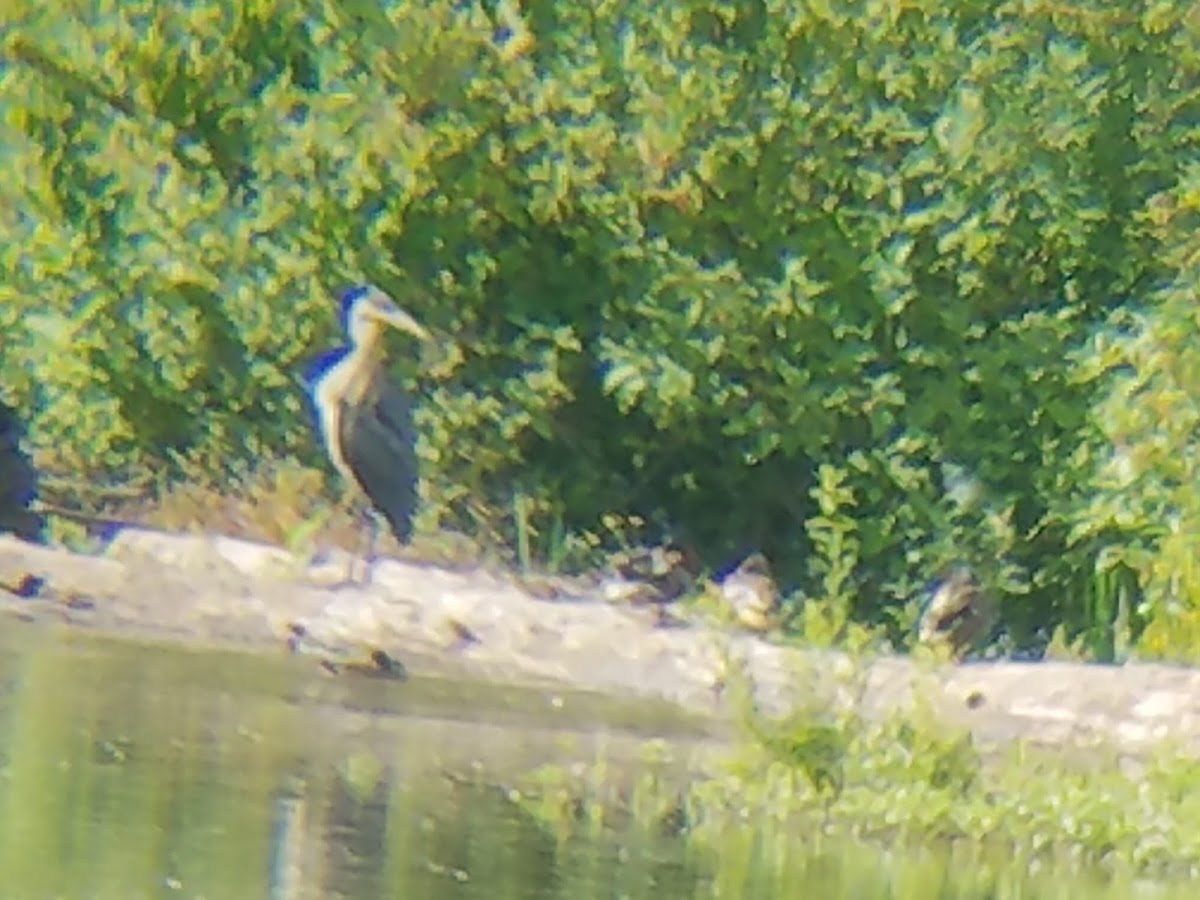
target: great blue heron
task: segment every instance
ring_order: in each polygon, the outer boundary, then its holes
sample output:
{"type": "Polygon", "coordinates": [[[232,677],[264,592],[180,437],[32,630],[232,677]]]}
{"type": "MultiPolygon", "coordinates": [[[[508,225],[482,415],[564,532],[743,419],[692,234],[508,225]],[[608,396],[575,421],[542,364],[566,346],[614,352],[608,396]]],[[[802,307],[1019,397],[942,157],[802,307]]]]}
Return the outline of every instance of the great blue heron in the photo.
{"type": "Polygon", "coordinates": [[[331,462],[350,487],[362,493],[370,507],[371,525],[367,577],[378,531],[377,514],[382,516],[399,542],[409,542],[417,498],[418,471],[410,400],[402,389],[387,377],[383,340],[384,329],[389,326],[428,341],[430,334],[379,288],[367,284],[347,290],[341,297],[341,321],[351,343],[327,352],[313,362],[306,374],[306,383],[315,408],[318,430],[331,462]]]}

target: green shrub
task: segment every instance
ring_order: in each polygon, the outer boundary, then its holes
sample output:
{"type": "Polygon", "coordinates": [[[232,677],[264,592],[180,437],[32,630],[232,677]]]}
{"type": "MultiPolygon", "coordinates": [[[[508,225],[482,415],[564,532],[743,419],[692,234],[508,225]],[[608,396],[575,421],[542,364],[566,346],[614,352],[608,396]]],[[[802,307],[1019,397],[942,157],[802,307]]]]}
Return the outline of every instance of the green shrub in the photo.
{"type": "Polygon", "coordinates": [[[1195,16],[1179,1],[1138,11],[1101,2],[768,2],[412,4],[157,3],[138,0],[40,12],[28,2],[5,13],[5,155],[17,176],[3,183],[2,379],[30,416],[33,435],[51,464],[91,475],[199,459],[214,468],[263,456],[313,453],[295,366],[335,332],[327,292],[349,281],[375,280],[455,344],[441,368],[420,378],[427,526],[471,524],[513,538],[516,496],[533,554],[546,557],[563,535],[595,530],[604,513],[631,514],[694,545],[714,567],[761,548],[789,587],[852,596],[851,615],[902,631],[912,624],[912,596],[935,569],[956,558],[973,563],[1004,596],[1003,615],[1018,642],[1058,622],[1112,629],[1085,599],[1105,549],[1127,539],[1080,514],[1102,446],[1092,413],[1110,378],[1094,368],[1095,334],[1180,271],[1144,214],[1194,152],[1195,16]]]}
{"type": "Polygon", "coordinates": [[[1200,420],[1200,361],[1195,350],[1200,334],[1196,311],[1200,298],[1200,167],[1193,163],[1183,168],[1180,182],[1151,199],[1141,218],[1159,241],[1159,255],[1173,273],[1152,295],[1153,302],[1138,315],[1126,315],[1096,337],[1080,371],[1081,379],[1101,381],[1111,376],[1111,391],[1094,409],[1095,437],[1084,450],[1096,460],[1096,475],[1087,493],[1079,497],[1074,538],[1078,544],[1107,545],[1103,568],[1135,573],[1144,589],[1144,605],[1128,610],[1136,630],[1152,619],[1141,648],[1148,656],[1200,660],[1200,577],[1195,564],[1196,535],[1200,530],[1200,476],[1195,439],[1200,420]]]}

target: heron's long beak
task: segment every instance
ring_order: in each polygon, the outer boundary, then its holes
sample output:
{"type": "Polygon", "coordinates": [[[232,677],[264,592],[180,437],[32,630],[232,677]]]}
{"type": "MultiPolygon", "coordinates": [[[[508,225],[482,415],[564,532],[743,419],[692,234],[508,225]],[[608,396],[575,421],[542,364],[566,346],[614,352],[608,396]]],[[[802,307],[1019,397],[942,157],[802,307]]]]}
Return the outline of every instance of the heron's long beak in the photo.
{"type": "Polygon", "coordinates": [[[423,341],[432,341],[432,336],[413,317],[403,310],[387,295],[376,288],[373,292],[367,311],[371,317],[380,322],[412,335],[423,341]]]}
{"type": "Polygon", "coordinates": [[[397,329],[408,333],[424,341],[432,341],[432,336],[412,316],[397,307],[390,309],[380,310],[377,315],[380,321],[397,329]]]}

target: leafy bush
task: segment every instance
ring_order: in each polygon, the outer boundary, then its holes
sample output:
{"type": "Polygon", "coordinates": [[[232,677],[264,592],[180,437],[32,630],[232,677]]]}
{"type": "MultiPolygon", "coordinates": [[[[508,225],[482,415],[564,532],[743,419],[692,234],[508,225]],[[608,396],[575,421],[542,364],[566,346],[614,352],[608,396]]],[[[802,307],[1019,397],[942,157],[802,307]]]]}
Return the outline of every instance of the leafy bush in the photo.
{"type": "Polygon", "coordinates": [[[1149,212],[1195,150],[1196,25],[1188,4],[1167,1],[1142,11],[1104,3],[889,0],[469,5],[453,2],[317,5],[209,0],[177,7],[139,0],[41,12],[31,2],[8,7],[3,92],[11,177],[2,187],[4,271],[0,372],[51,465],[93,474],[200,459],[214,470],[254,457],[314,453],[293,372],[315,345],[335,338],[327,292],[349,281],[373,279],[454,343],[440,369],[421,376],[427,526],[472,524],[512,538],[514,504],[543,557],[566,535],[594,530],[605,513],[631,514],[695,546],[714,567],[761,548],[785,581],[857,618],[908,628],[915,589],[943,564],[963,558],[1004,594],[1004,618],[1019,641],[1059,621],[1111,630],[1111,618],[1085,599],[1107,547],[1126,541],[1124,524],[1105,531],[1085,508],[1104,443],[1092,412],[1112,376],[1094,363],[1111,318],[1156,302],[1150,291],[1181,274],[1149,212]]]}
{"type": "Polygon", "coordinates": [[[1155,289],[1150,306],[1138,315],[1126,315],[1094,340],[1080,373],[1082,379],[1099,380],[1112,375],[1111,392],[1095,408],[1096,437],[1086,450],[1098,461],[1092,489],[1078,500],[1075,541],[1107,546],[1104,569],[1137,572],[1144,587],[1145,607],[1136,618],[1153,620],[1141,645],[1150,656],[1200,660],[1200,574],[1196,569],[1194,548],[1200,528],[1200,476],[1195,439],[1200,420],[1200,364],[1194,349],[1200,339],[1200,324],[1196,312],[1200,298],[1200,168],[1193,163],[1183,168],[1180,182],[1151,199],[1141,218],[1160,243],[1160,256],[1174,274],[1155,289]]]}

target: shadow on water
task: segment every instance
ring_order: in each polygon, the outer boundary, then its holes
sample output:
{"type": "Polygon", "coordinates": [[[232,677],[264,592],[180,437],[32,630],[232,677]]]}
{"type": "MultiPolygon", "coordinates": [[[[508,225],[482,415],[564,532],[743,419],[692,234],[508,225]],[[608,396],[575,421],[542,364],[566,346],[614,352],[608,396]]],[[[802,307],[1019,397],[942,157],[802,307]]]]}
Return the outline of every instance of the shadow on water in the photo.
{"type": "Polygon", "coordinates": [[[325,677],[310,661],[139,644],[9,622],[0,645],[0,898],[371,898],[782,897],[1078,897],[1099,895],[1098,886],[1078,882],[1034,892],[1026,873],[996,875],[973,859],[958,865],[944,854],[824,844],[815,836],[801,859],[792,857],[796,843],[774,846],[752,827],[730,834],[720,853],[696,852],[685,832],[596,817],[593,827],[566,831],[531,813],[505,785],[542,765],[576,766],[605,760],[618,778],[658,764],[680,774],[713,749],[691,724],[631,715],[621,729],[612,731],[613,711],[585,698],[413,678],[406,682],[325,677]],[[646,740],[655,729],[675,735],[669,749],[648,760],[646,740]]]}

